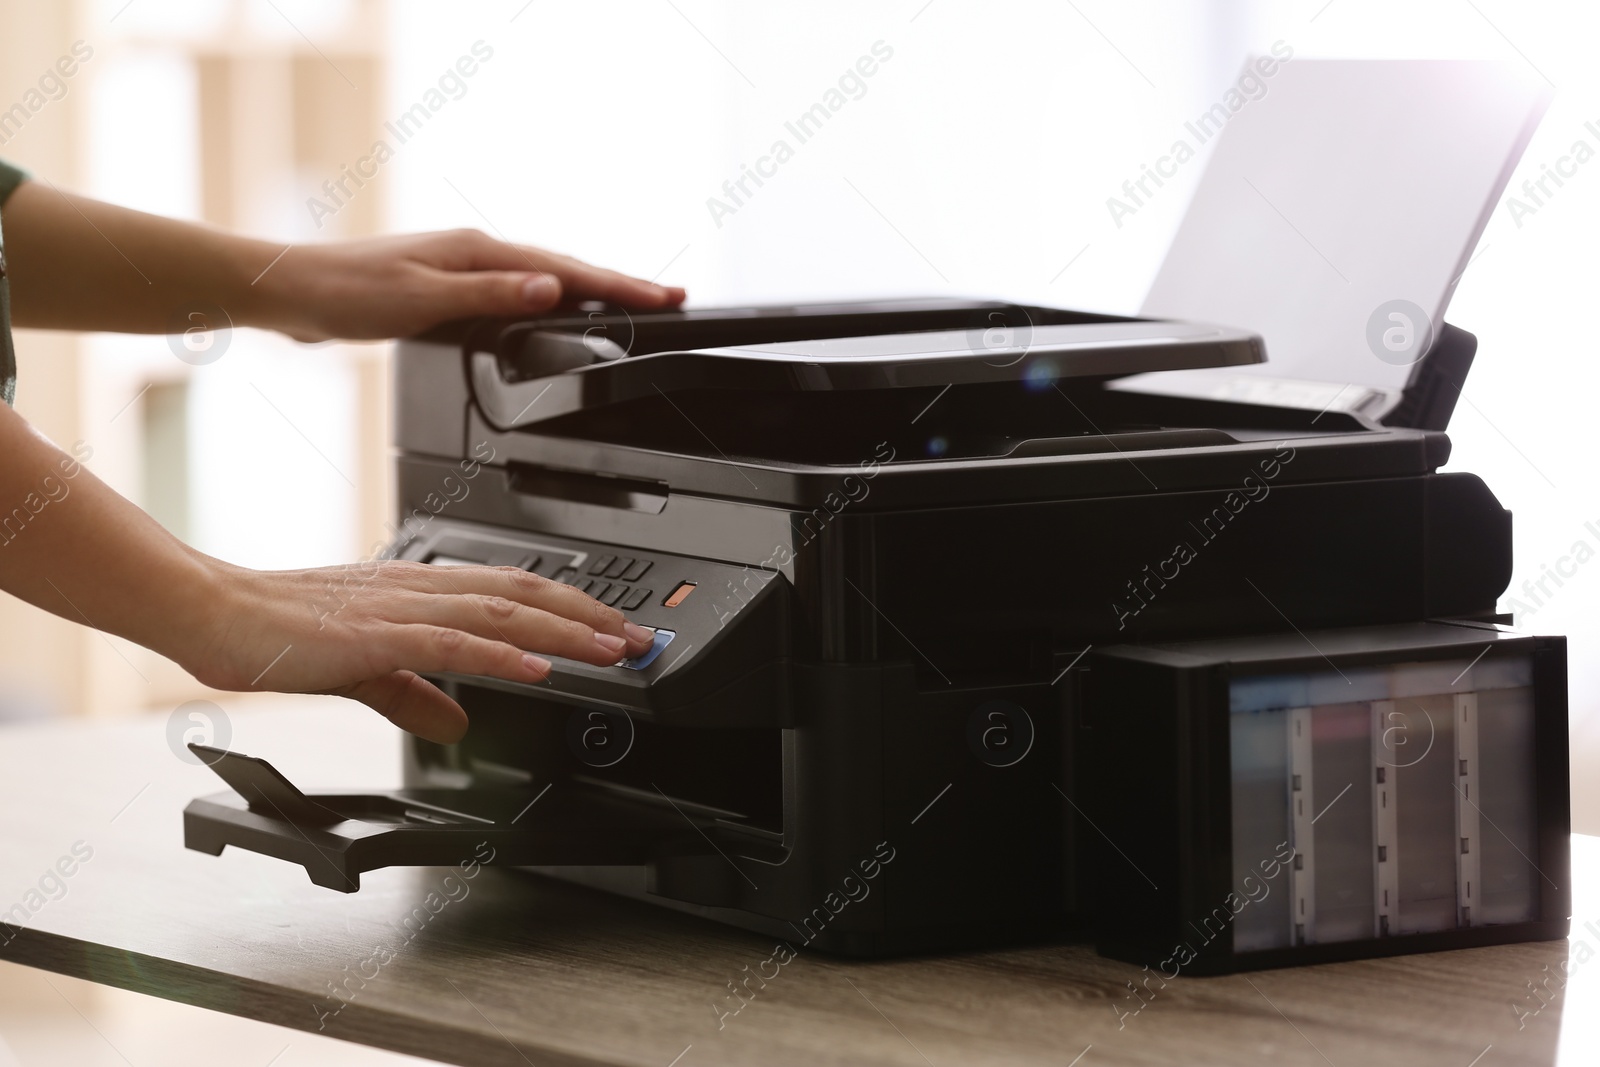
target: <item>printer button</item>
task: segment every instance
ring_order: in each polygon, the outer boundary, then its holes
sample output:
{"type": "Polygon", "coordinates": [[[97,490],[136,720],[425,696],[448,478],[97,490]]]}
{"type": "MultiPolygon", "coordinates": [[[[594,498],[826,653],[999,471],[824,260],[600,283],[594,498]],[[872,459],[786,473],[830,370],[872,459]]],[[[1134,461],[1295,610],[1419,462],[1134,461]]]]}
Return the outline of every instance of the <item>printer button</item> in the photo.
{"type": "Polygon", "coordinates": [[[626,669],[635,670],[643,670],[656,660],[663,650],[673,639],[676,635],[675,631],[659,628],[655,628],[652,647],[640,656],[632,659],[622,661],[621,666],[626,669]]]}
{"type": "Polygon", "coordinates": [[[602,581],[596,581],[591,584],[593,585],[585,590],[591,597],[597,600],[601,599],[611,587],[610,583],[602,581]]]}
{"type": "Polygon", "coordinates": [[[644,576],[652,566],[652,561],[640,559],[633,562],[620,576],[624,581],[635,582],[644,576]]]}
{"type": "Polygon", "coordinates": [[[599,556],[588,569],[587,573],[591,575],[600,575],[608,569],[615,561],[616,557],[611,555],[599,556]]]}
{"type": "MultiPolygon", "coordinates": [[[[595,584],[592,579],[581,577],[577,577],[571,583],[572,587],[581,592],[587,592],[595,584]]],[[[602,589],[605,583],[601,583],[602,589]]]]}
{"type": "Polygon", "coordinates": [[[619,557],[603,572],[603,577],[613,579],[622,577],[625,571],[631,568],[635,562],[632,558],[624,557],[619,557]]]}
{"type": "Polygon", "coordinates": [[[623,610],[631,611],[640,607],[651,595],[652,591],[648,589],[636,589],[619,604],[623,610]]]}
{"type": "Polygon", "coordinates": [[[614,583],[604,595],[596,598],[602,603],[608,606],[614,606],[622,597],[630,592],[629,586],[614,583]]]}
{"type": "Polygon", "coordinates": [[[558,583],[566,585],[575,585],[578,577],[576,569],[569,566],[561,568],[553,577],[552,580],[558,583]]]}

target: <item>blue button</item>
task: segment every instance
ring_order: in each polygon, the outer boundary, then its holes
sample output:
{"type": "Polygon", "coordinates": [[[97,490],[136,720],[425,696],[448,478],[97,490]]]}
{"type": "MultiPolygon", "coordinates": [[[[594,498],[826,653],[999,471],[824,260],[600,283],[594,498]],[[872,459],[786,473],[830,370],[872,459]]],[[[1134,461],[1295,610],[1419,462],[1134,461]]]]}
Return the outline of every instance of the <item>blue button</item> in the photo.
{"type": "Polygon", "coordinates": [[[676,635],[674,631],[663,629],[656,629],[652,647],[641,655],[635,658],[622,661],[621,666],[634,670],[643,670],[656,660],[661,653],[676,635]]]}

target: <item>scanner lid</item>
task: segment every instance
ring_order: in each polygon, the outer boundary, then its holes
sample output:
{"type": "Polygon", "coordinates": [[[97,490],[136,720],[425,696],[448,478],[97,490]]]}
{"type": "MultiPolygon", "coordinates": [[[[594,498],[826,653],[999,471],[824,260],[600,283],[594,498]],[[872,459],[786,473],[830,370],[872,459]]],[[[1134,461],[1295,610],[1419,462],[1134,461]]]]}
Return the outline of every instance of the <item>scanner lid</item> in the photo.
{"type": "Polygon", "coordinates": [[[1265,359],[1261,338],[1243,329],[1188,322],[1131,319],[988,301],[918,300],[773,308],[680,311],[633,315],[617,309],[597,308],[541,319],[478,326],[466,339],[465,368],[475,402],[488,424],[502,432],[637,398],[706,389],[768,393],[952,387],[1009,382],[1048,384],[1064,379],[1101,380],[1150,371],[1250,365],[1265,359]]]}

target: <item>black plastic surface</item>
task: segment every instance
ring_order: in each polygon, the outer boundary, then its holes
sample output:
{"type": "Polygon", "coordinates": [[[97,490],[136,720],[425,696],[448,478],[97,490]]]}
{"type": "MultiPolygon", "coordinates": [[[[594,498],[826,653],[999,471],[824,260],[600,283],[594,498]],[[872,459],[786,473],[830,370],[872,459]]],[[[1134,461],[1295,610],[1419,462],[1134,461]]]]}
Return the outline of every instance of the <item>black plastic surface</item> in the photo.
{"type": "Polygon", "coordinates": [[[1383,420],[1386,425],[1443,431],[1447,428],[1476,353],[1477,341],[1474,335],[1446,323],[1432,347],[1416,367],[1403,393],[1401,401],[1383,420]]]}
{"type": "Polygon", "coordinates": [[[409,789],[377,794],[305,796],[262,759],[211,749],[203,753],[220,777],[243,790],[195,799],[184,810],[185,846],[214,856],[230,845],[300,864],[314,884],[346,892],[357,891],[363,872],[391,866],[453,865],[470,862],[501,864],[636,864],[679,852],[694,854],[712,847],[692,824],[661,811],[626,804],[610,794],[573,782],[547,783],[541,788],[409,789]]]}
{"type": "Polygon", "coordinates": [[[921,311],[876,304],[654,313],[596,312],[580,318],[536,320],[504,327],[484,349],[467,344],[467,373],[478,408],[490,425],[503,432],[581,410],[696,388],[766,392],[866,390],[958,386],[1000,381],[1121,376],[1148,371],[1260,363],[1265,357],[1260,338],[1241,330],[1201,324],[1112,319],[1038,307],[951,302],[921,311]]]}

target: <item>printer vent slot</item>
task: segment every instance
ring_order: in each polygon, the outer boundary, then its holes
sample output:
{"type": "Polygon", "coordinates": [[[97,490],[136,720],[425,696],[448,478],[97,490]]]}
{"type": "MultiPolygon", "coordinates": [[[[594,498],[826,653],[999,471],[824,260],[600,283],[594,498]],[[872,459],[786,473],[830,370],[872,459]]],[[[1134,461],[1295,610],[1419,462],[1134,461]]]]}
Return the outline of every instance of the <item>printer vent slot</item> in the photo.
{"type": "Polygon", "coordinates": [[[495,769],[493,777],[483,784],[504,782],[510,769],[524,772],[532,783],[569,782],[603,789],[631,805],[672,812],[672,805],[693,816],[769,833],[783,832],[783,731],[778,728],[734,728],[669,726],[635,717],[614,716],[608,726],[609,742],[624,754],[597,760],[573,739],[582,737],[585,709],[547,699],[459,683],[453,695],[472,709],[472,728],[458,748],[459,765],[473,769],[486,763],[495,769]]]}
{"type": "Polygon", "coordinates": [[[665,482],[597,475],[584,472],[564,471],[512,462],[508,467],[511,490],[523,494],[654,514],[659,514],[665,507],[669,493],[665,482]]]}
{"type": "Polygon", "coordinates": [[[1207,428],[1185,428],[1044,438],[1033,438],[1022,441],[1006,455],[1011,458],[1084,454],[1227,445],[1236,443],[1236,438],[1223,430],[1207,428]]]}

